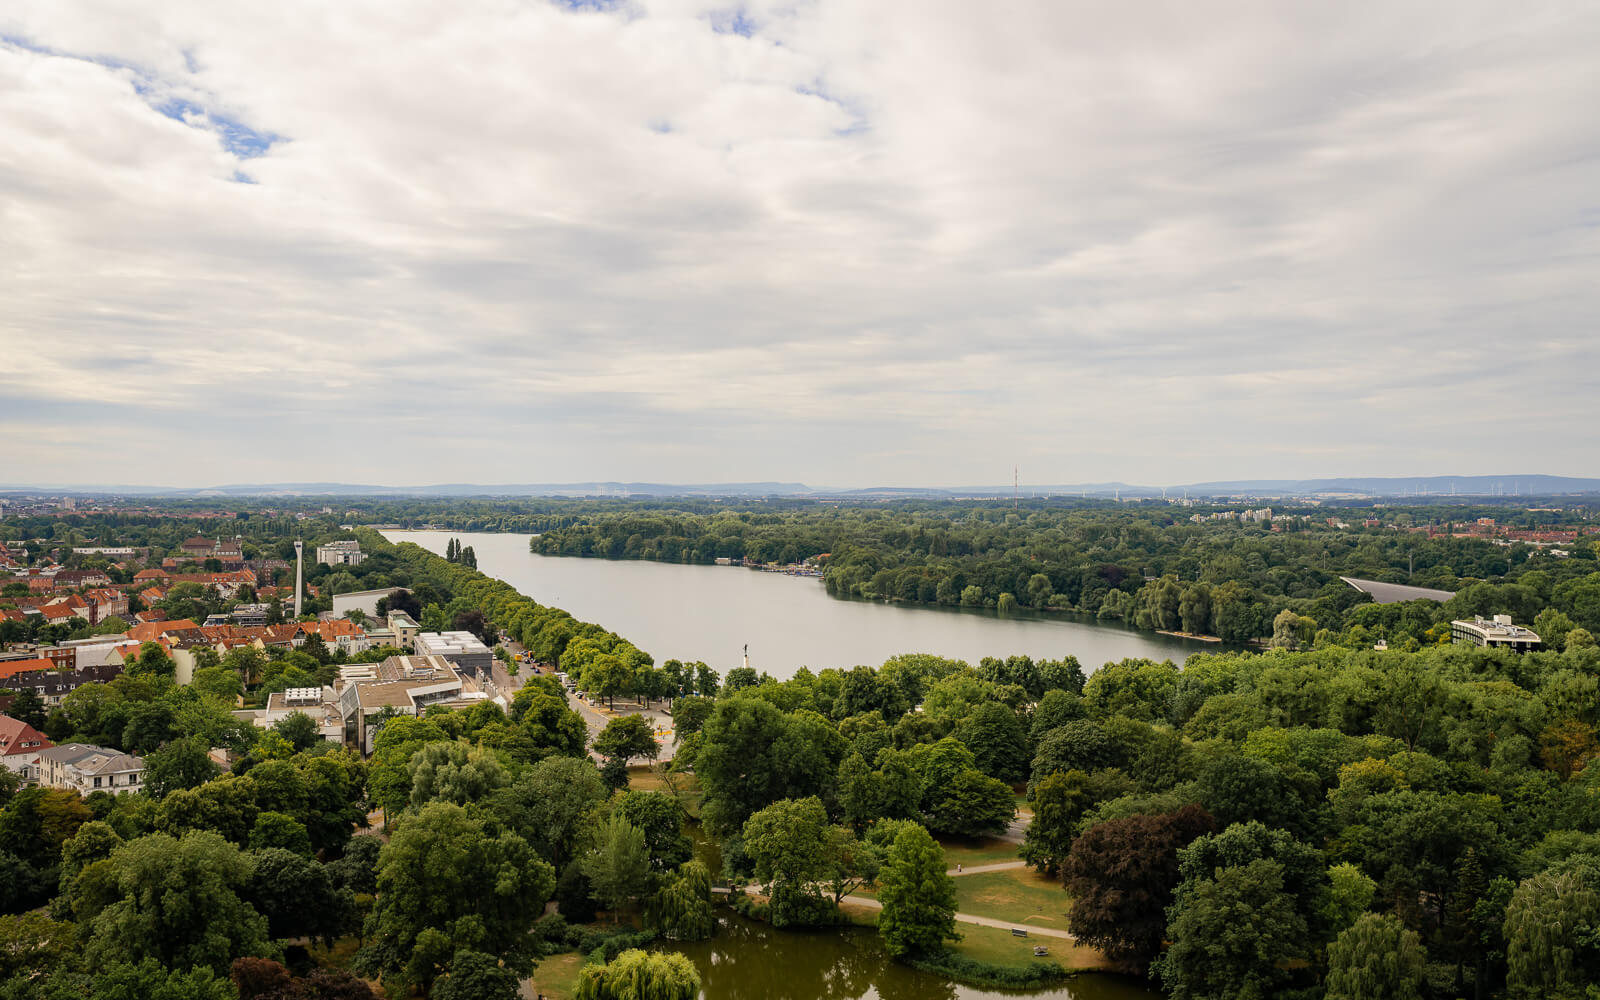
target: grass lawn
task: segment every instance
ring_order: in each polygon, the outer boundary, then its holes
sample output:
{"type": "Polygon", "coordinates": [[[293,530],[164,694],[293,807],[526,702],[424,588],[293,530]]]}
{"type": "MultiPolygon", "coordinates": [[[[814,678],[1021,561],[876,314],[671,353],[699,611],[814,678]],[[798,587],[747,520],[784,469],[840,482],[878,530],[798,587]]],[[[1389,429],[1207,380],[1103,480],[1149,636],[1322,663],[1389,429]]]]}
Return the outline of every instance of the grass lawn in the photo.
{"type": "Polygon", "coordinates": [[[1034,961],[1053,961],[1068,969],[1093,969],[1106,967],[1105,958],[1092,948],[1064,940],[1032,937],[1020,938],[1014,936],[1007,930],[957,923],[957,929],[963,939],[951,945],[952,950],[973,959],[999,965],[1025,966],[1034,961]],[[1032,948],[1040,944],[1049,950],[1048,956],[1035,958],[1032,948]]]}
{"type": "Polygon", "coordinates": [[[1040,875],[1031,869],[1021,868],[954,878],[959,912],[1009,921],[1019,927],[1036,926],[1065,930],[1067,926],[1066,914],[1071,902],[1059,882],[1040,875]]]}
{"type": "Polygon", "coordinates": [[[840,905],[839,909],[849,920],[853,925],[868,927],[875,927],[881,910],[876,908],[845,902],[840,905]]]}
{"type": "Polygon", "coordinates": [[[311,944],[307,949],[318,966],[334,968],[348,968],[360,946],[359,940],[355,935],[335,939],[332,949],[327,948],[318,943],[311,944]]]}
{"type": "MultiPolygon", "coordinates": [[[[671,783],[676,787],[680,803],[691,816],[698,816],[703,796],[698,776],[691,774],[676,774],[671,777],[671,783]]],[[[629,788],[635,790],[671,793],[672,789],[664,778],[648,765],[635,765],[628,768],[629,788]]]]}
{"type": "Polygon", "coordinates": [[[1018,860],[1019,845],[997,838],[981,838],[975,839],[947,837],[939,839],[946,856],[947,867],[953,870],[958,863],[966,867],[970,867],[1018,860]]]}
{"type": "Polygon", "coordinates": [[[584,957],[576,953],[565,953],[541,959],[532,976],[523,986],[523,996],[535,997],[541,993],[548,1000],[571,1000],[576,987],[579,969],[584,957]]]}

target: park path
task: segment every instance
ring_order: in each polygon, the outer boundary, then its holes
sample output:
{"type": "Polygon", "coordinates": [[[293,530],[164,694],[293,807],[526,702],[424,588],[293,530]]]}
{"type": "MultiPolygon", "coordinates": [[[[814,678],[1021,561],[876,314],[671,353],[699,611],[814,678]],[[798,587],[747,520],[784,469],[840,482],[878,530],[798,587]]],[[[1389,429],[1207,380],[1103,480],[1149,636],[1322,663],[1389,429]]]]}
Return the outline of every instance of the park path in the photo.
{"type": "MultiPolygon", "coordinates": [[[[1067,931],[1001,920],[958,912],[953,917],[958,922],[1000,929],[1025,929],[1030,937],[1037,936],[1076,941],[1075,937],[1067,931]]],[[[882,909],[881,902],[871,897],[848,895],[841,901],[875,909],[882,909]]]]}
{"type": "Polygon", "coordinates": [[[1026,866],[1026,862],[1021,860],[966,867],[959,870],[952,868],[945,873],[949,876],[958,877],[1000,871],[1018,869],[1026,866]]]}

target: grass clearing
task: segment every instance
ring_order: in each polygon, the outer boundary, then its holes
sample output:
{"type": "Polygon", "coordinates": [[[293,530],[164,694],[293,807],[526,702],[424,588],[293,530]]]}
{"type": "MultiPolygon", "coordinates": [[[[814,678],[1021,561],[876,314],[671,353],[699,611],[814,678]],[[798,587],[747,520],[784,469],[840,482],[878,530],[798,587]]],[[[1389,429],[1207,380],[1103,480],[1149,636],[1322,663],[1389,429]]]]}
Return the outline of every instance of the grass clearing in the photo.
{"type": "Polygon", "coordinates": [[[964,868],[1019,860],[1020,845],[997,838],[966,838],[944,837],[939,840],[944,849],[947,867],[952,870],[960,863],[964,868]]]}
{"type": "Polygon", "coordinates": [[[313,959],[319,966],[331,968],[348,968],[361,943],[357,936],[352,935],[335,939],[332,949],[325,947],[319,942],[308,944],[308,950],[313,959]]]}
{"type": "Polygon", "coordinates": [[[1092,948],[1062,939],[1014,937],[1009,930],[957,923],[957,929],[963,940],[949,945],[952,951],[975,960],[998,965],[1022,967],[1036,961],[1053,961],[1070,970],[1109,968],[1105,958],[1092,948]],[[1048,949],[1049,955],[1036,958],[1032,949],[1042,945],[1048,949]]]}
{"type": "Polygon", "coordinates": [[[541,994],[548,1000],[571,1000],[576,990],[579,969],[583,962],[583,956],[573,953],[565,953],[541,959],[531,978],[525,982],[522,992],[524,996],[535,997],[541,994]]]}
{"type": "Polygon", "coordinates": [[[1058,882],[1026,868],[955,877],[959,912],[1008,921],[1019,927],[1035,926],[1065,930],[1067,926],[1066,914],[1071,901],[1058,882]]]}

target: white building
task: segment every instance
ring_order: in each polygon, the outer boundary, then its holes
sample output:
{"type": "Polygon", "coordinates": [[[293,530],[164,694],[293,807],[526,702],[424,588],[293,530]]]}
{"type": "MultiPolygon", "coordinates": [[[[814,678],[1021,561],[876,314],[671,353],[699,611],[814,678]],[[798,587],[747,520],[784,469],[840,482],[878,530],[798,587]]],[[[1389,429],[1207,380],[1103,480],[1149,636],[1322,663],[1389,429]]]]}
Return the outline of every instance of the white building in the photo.
{"type": "Polygon", "coordinates": [[[1471,620],[1455,620],[1451,622],[1453,642],[1484,647],[1509,649],[1515,652],[1527,652],[1537,649],[1541,643],[1541,637],[1530,629],[1514,624],[1510,615],[1495,615],[1491,621],[1478,617],[1471,620]]]}
{"type": "Polygon", "coordinates": [[[352,610],[360,610],[369,618],[378,618],[377,606],[378,600],[385,599],[402,588],[392,587],[372,590],[359,591],[336,594],[332,597],[332,615],[336,618],[343,618],[352,610]]]}
{"type": "Polygon", "coordinates": [[[0,765],[17,774],[26,782],[37,781],[37,755],[53,745],[44,734],[18,719],[0,713],[0,765]]]}
{"type": "Polygon", "coordinates": [[[504,698],[494,697],[469,675],[457,670],[449,661],[437,656],[394,656],[378,664],[350,664],[341,668],[339,704],[346,742],[369,754],[384,717],[391,715],[421,716],[429,705],[468,706],[478,701],[493,700],[503,709],[507,706],[504,698]]]}
{"type": "Polygon", "coordinates": [[[404,649],[411,649],[420,630],[419,624],[403,611],[390,611],[387,617],[388,626],[393,631],[397,645],[404,649]]]}
{"type": "Polygon", "coordinates": [[[85,796],[97,791],[121,794],[138,792],[146,766],[141,758],[98,746],[75,743],[52,747],[40,751],[38,759],[38,782],[44,786],[74,790],[85,796]]]}
{"type": "Polygon", "coordinates": [[[439,633],[419,633],[414,640],[414,650],[420,656],[440,656],[478,677],[488,677],[492,671],[493,655],[490,649],[472,633],[464,631],[452,631],[439,633]]]}
{"type": "Polygon", "coordinates": [[[267,729],[297,713],[306,715],[317,723],[318,731],[324,740],[342,742],[344,735],[344,724],[340,713],[338,696],[332,687],[303,687],[271,693],[264,709],[252,714],[251,720],[256,727],[267,729]]]}
{"type": "Polygon", "coordinates": [[[318,562],[331,565],[342,565],[357,566],[363,561],[364,555],[360,550],[358,541],[351,539],[331,542],[317,547],[316,556],[318,562]]]}

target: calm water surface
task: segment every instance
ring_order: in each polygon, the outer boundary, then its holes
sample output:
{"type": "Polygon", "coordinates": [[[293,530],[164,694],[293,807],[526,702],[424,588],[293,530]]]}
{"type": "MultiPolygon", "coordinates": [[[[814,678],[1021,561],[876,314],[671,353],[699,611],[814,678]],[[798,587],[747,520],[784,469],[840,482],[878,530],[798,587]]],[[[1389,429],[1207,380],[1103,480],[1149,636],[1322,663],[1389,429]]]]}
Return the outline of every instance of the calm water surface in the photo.
{"type": "MultiPolygon", "coordinates": [[[[946,1000],[995,1000],[1020,994],[964,986],[894,963],[885,953],[874,930],[854,929],[807,932],[780,931],[727,913],[720,918],[719,934],[709,941],[670,945],[694,962],[702,979],[704,1000],[946,1000]]],[[[1134,980],[1104,975],[1083,975],[1059,987],[1024,995],[1057,1000],[1159,1000],[1160,995],[1134,980]]]]}
{"type": "Polygon", "coordinates": [[[539,603],[557,607],[620,634],[661,662],[669,658],[704,661],[722,672],[738,664],[747,643],[752,666],[782,679],[804,666],[815,670],[879,664],[895,654],[919,652],[976,662],[983,657],[1025,654],[1037,659],[1076,655],[1087,672],[1124,657],[1181,660],[1194,651],[1216,651],[1219,646],[1134,630],[1085,618],[1018,614],[1002,617],[993,612],[833,599],[826,594],[821,581],[741,568],[546,556],[529,553],[529,534],[385,530],[384,536],[394,542],[411,541],[441,555],[450,537],[474,548],[480,571],[503,580],[539,603]]]}

